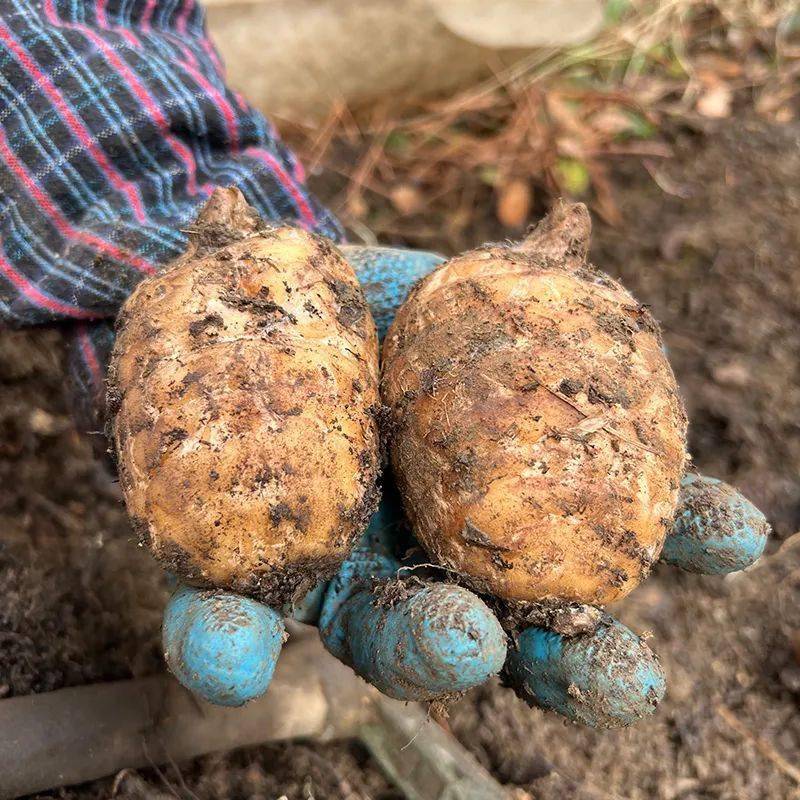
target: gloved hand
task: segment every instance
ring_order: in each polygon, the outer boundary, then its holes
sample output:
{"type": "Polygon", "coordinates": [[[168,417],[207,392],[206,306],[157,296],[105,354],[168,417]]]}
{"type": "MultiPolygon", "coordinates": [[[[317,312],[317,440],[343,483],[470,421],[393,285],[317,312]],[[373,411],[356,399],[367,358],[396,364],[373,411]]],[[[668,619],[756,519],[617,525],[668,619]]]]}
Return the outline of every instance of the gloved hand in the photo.
{"type": "MultiPolygon", "coordinates": [[[[249,598],[179,585],[165,610],[163,638],[167,663],[182,683],[211,702],[237,706],[267,690],[283,642],[285,614],[317,625],[326,648],[387,695],[404,700],[435,700],[463,692],[502,671],[505,681],[525,700],[591,726],[624,726],[653,711],[665,690],[665,678],[656,656],[638,636],[601,610],[577,605],[556,613],[543,613],[509,643],[499,620],[483,600],[463,587],[447,582],[421,564],[418,548],[414,558],[403,557],[414,546],[405,529],[399,503],[388,484],[382,504],[362,540],[333,580],[316,588],[297,608],[271,609],[249,598]]],[[[768,527],[762,514],[734,489],[715,479],[688,474],[683,481],[680,506],[662,554],[664,561],[694,572],[721,574],[747,567],[757,559],[765,546],[768,527]]],[[[341,248],[358,274],[382,337],[412,284],[443,260],[434,254],[388,248],[366,248],[345,245],[341,248]]],[[[92,347],[95,361],[102,364],[114,339],[110,328],[94,327],[74,351],[76,366],[92,347]]]]}
{"type": "MultiPolygon", "coordinates": [[[[109,321],[138,281],[184,249],[187,227],[214,186],[236,185],[267,220],[293,222],[339,242],[342,233],[333,217],[306,194],[300,167],[266,121],[225,85],[215,51],[205,35],[202,11],[193,1],[132,0],[127,3],[74,4],[66,0],[0,0],[0,40],[3,44],[0,137],[0,318],[11,325],[80,320],[72,329],[71,369],[85,412],[96,416],[86,427],[100,443],[104,369],[114,332],[109,321]]],[[[470,688],[503,668],[506,679],[523,697],[590,724],[625,724],[653,708],[665,685],[656,657],[635,635],[608,617],[583,609],[564,620],[544,619],[522,631],[510,646],[491,609],[470,591],[450,584],[411,579],[398,584],[395,575],[420,575],[419,564],[403,564],[397,511],[386,504],[336,578],[310,596],[298,612],[317,622],[327,647],[386,693],[406,699],[431,699],[470,688]],[[569,633],[582,625],[588,632],[569,637],[540,627],[544,622],[569,633]]],[[[164,638],[167,661],[182,683],[213,702],[237,706],[266,690],[284,637],[281,612],[236,595],[178,587],[165,612],[164,638]]],[[[763,549],[766,527],[762,515],[726,486],[696,478],[685,486],[685,501],[664,556],[688,568],[719,573],[751,563],[763,549]]],[[[380,326],[385,327],[411,283],[439,260],[432,255],[349,250],[380,326]]]]}

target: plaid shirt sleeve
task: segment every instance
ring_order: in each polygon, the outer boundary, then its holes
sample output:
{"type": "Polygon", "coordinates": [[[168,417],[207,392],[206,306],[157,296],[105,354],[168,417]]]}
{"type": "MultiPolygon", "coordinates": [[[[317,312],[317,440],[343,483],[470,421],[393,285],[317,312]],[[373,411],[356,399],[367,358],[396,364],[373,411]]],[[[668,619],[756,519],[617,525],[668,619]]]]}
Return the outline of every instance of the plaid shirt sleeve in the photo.
{"type": "Polygon", "coordinates": [[[237,185],[267,219],[290,221],[338,240],[342,236],[336,220],[307,194],[301,166],[279,140],[270,124],[225,84],[218,56],[206,35],[204,13],[195,0],[0,0],[0,322],[16,326],[64,320],[96,321],[112,317],[137,282],[183,250],[186,226],[215,186],[237,185]]]}

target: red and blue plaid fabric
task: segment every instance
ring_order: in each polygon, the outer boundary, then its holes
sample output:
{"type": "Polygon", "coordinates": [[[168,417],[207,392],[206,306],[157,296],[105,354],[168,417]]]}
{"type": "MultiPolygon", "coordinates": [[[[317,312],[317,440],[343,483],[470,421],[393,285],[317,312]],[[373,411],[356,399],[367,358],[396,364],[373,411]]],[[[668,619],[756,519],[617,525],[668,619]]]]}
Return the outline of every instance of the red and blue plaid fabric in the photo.
{"type": "Polygon", "coordinates": [[[268,122],[225,84],[219,59],[205,32],[204,13],[194,0],[0,0],[0,319],[16,326],[58,320],[111,318],[137,281],[183,250],[185,235],[181,230],[216,185],[237,185],[267,219],[286,219],[338,239],[338,224],[305,193],[301,166],[279,140],[268,122]]]}
{"type": "Polygon", "coordinates": [[[0,322],[15,326],[67,320],[84,322],[76,329],[74,369],[80,382],[101,391],[106,356],[114,336],[108,323],[137,282],[185,249],[185,228],[214,187],[236,185],[266,219],[289,221],[337,240],[342,236],[337,221],[306,193],[302,168],[266,120],[226,85],[217,53],[206,35],[204,13],[195,0],[0,0],[0,322]]]}

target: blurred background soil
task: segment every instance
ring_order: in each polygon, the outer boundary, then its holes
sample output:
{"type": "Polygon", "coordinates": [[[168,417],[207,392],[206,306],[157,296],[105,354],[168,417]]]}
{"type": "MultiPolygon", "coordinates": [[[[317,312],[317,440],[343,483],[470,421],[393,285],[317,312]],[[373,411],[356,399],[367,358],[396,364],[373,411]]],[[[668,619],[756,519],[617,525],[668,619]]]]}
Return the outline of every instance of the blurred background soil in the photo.
{"type": "MultiPolygon", "coordinates": [[[[691,418],[690,447],[697,468],[734,483],[764,510],[776,529],[771,554],[800,527],[800,125],[797,121],[797,70],[776,59],[774,25],[738,28],[715,16],[715,3],[692,18],[694,50],[676,55],[656,37],[638,63],[629,51],[623,68],[600,61],[512,85],[500,83],[396,116],[381,108],[358,120],[339,109],[315,130],[287,129],[286,133],[311,167],[311,185],[342,216],[353,240],[398,243],[453,253],[487,241],[518,237],[559,193],[586,199],[596,218],[591,260],[622,281],[659,317],[691,418]]],[[[614,611],[637,632],[648,631],[669,675],[669,693],[657,715],[626,731],[589,731],[531,709],[494,683],[472,692],[452,708],[448,724],[459,739],[521,798],[657,798],[661,800],[783,800],[800,796],[800,547],[796,539],[748,573],[715,580],[663,568],[614,611]]],[[[59,330],[0,332],[0,698],[161,671],[159,620],[166,593],[165,581],[147,554],[135,546],[117,488],[91,455],[94,432],[76,431],[70,417],[59,330]]],[[[394,800],[398,797],[360,746],[287,743],[214,756],[162,770],[125,771],[114,778],[45,795],[54,797],[309,798],[394,800]]]]}

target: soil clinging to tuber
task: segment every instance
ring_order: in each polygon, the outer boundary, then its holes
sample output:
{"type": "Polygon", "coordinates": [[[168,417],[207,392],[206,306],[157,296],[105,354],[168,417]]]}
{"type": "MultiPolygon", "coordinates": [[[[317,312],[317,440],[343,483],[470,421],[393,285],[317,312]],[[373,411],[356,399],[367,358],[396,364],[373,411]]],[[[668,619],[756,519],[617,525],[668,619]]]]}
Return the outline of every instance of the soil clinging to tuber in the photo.
{"type": "Polygon", "coordinates": [[[465,578],[476,590],[510,600],[608,603],[629,593],[646,575],[659,554],[674,513],[685,462],[686,418],[673,374],[663,352],[659,329],[652,315],[619,284],[586,262],[591,222],[585,206],[561,204],[518,245],[488,245],[444,263],[416,286],[394,321],[384,342],[382,392],[391,413],[391,456],[395,476],[416,535],[439,563],[465,578]]]}
{"type": "Polygon", "coordinates": [[[275,604],[297,597],[335,571],[365,528],[376,506],[379,453],[378,347],[375,327],[353,271],[339,251],[325,239],[291,227],[271,227],[262,222],[237,189],[216,190],[193,227],[187,252],[158,275],[142,282],[122,309],[109,376],[110,425],[127,505],[140,536],[166,567],[191,584],[229,589],[275,604]]]}

